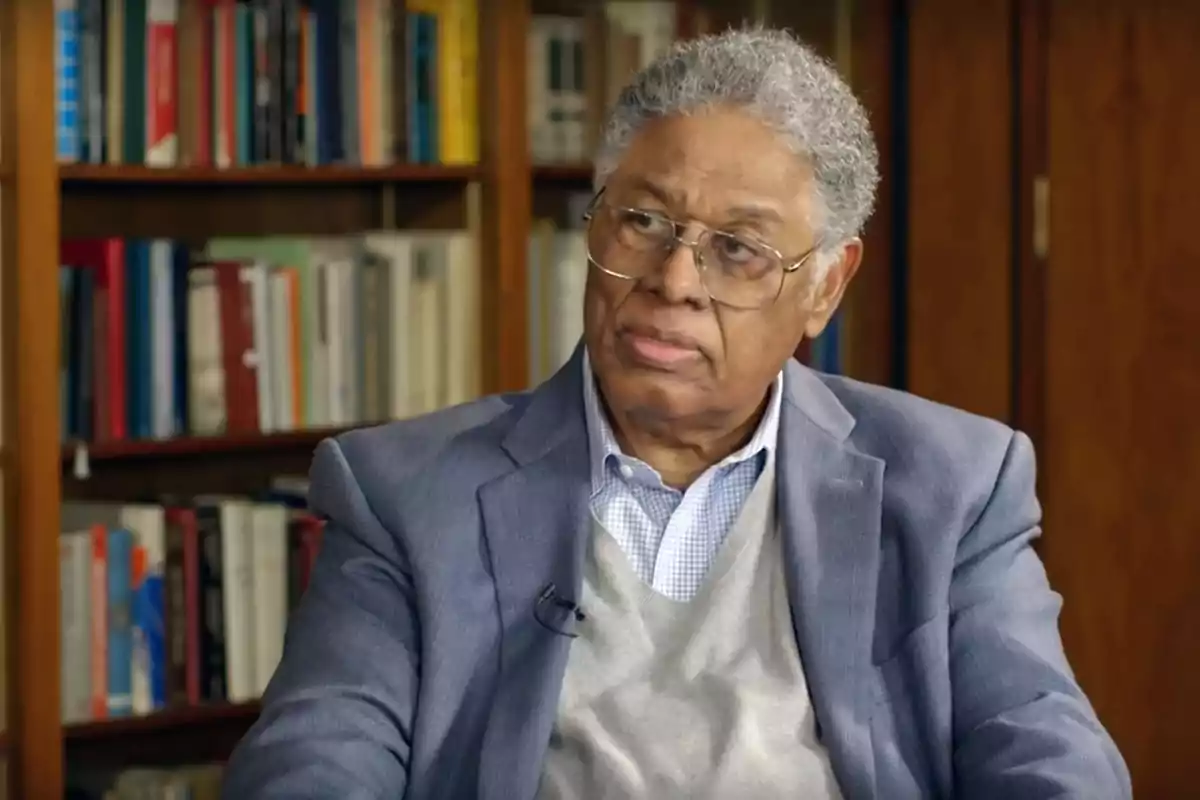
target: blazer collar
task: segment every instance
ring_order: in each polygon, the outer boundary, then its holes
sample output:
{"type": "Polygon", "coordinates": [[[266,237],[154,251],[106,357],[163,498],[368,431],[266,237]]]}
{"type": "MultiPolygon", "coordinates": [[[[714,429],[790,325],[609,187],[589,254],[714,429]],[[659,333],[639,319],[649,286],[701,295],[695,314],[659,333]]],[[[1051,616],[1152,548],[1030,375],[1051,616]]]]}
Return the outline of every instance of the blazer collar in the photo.
{"type": "MultiPolygon", "coordinates": [[[[586,427],[582,396],[584,345],[580,343],[566,363],[553,375],[531,393],[527,404],[501,444],[506,453],[520,466],[530,464],[566,443],[581,441],[586,448],[586,427]]],[[[586,460],[586,449],[582,454],[586,460]]]]}
{"type": "Polygon", "coordinates": [[[815,372],[793,359],[789,359],[784,369],[784,400],[802,414],[812,423],[839,442],[844,441],[856,425],[856,419],[815,372]]]}

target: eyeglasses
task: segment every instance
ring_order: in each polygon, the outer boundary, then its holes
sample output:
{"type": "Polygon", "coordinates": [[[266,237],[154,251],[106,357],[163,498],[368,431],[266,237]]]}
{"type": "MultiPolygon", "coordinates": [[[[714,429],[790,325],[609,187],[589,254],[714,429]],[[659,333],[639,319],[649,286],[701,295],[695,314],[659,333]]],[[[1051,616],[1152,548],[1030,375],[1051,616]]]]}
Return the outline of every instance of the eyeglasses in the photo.
{"type": "Polygon", "coordinates": [[[687,225],[656,211],[611,205],[603,201],[603,189],[593,199],[584,215],[587,226],[587,254],[589,262],[605,273],[621,279],[639,280],[660,267],[679,245],[691,248],[705,290],[713,301],[730,307],[749,310],[763,308],[774,303],[781,292],[785,275],[802,268],[819,248],[815,245],[794,261],[789,262],[775,249],[750,237],[704,228],[694,242],[682,238],[687,225]]]}

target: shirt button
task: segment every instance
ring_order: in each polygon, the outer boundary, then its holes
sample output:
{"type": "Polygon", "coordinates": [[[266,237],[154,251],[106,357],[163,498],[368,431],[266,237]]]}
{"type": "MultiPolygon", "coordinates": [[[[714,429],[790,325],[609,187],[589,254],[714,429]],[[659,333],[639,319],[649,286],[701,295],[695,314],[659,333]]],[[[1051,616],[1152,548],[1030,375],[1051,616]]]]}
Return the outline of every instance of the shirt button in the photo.
{"type": "Polygon", "coordinates": [[[623,477],[628,479],[632,477],[634,473],[634,469],[630,465],[626,464],[622,464],[620,467],[620,472],[623,477]]]}

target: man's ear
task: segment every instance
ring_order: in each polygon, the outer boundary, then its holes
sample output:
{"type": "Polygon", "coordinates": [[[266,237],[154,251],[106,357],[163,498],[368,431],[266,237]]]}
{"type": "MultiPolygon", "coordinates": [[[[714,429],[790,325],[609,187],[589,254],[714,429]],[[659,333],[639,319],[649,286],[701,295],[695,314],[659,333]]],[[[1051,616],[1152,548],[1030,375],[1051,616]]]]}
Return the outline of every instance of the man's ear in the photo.
{"type": "MultiPolygon", "coordinates": [[[[820,335],[838,308],[850,283],[857,271],[862,259],[863,245],[861,239],[853,238],[843,243],[836,252],[823,256],[834,260],[824,271],[824,276],[815,284],[811,296],[805,328],[805,338],[813,339],[820,335]]],[[[823,254],[817,253],[816,257],[820,258],[823,254]]]]}

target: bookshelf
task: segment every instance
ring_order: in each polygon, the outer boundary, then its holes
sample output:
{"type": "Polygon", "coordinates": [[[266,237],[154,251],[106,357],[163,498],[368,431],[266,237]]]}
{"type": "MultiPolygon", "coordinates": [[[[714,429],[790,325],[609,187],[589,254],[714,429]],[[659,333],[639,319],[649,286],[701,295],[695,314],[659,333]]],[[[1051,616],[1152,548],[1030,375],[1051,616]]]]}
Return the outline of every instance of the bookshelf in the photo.
{"type": "MultiPolygon", "coordinates": [[[[165,438],[131,438],[83,443],[64,435],[60,412],[62,323],[58,282],[61,240],[168,238],[198,247],[219,237],[346,237],[367,231],[472,230],[478,245],[478,388],[485,393],[525,389],[530,383],[529,254],[531,232],[541,217],[565,224],[568,198],[590,191],[593,169],[583,160],[534,164],[529,153],[527,42],[533,15],[579,9],[578,3],[492,0],[479,5],[477,82],[479,163],[291,166],[146,166],[135,164],[57,163],[55,125],[55,28],[53,3],[0,3],[0,229],[2,289],[3,437],[0,450],[4,481],[5,715],[0,751],[6,755],[10,796],[62,797],[67,773],[77,767],[111,767],[222,760],[258,713],[256,702],[207,703],[135,716],[62,724],[59,553],[63,503],[261,491],[278,475],[303,475],[316,443],[367,419],[268,432],[226,432],[206,436],[182,431],[165,438]]],[[[679,36],[720,27],[743,15],[726,4],[683,0],[676,5],[679,36]]],[[[859,338],[855,346],[880,353],[891,344],[859,338]]],[[[887,271],[877,267],[869,282],[886,287],[887,271]]],[[[828,50],[835,39],[832,29],[815,38],[828,50]]]]}
{"type": "Polygon", "coordinates": [[[108,463],[133,460],[150,461],[207,454],[234,455],[294,446],[313,447],[323,439],[343,432],[349,428],[323,427],[277,433],[206,436],[180,436],[165,440],[140,440],[87,444],[63,444],[63,462],[74,461],[79,448],[86,448],[89,461],[108,463]]]}
{"type": "Polygon", "coordinates": [[[163,766],[191,762],[221,761],[259,714],[259,704],[252,702],[161,711],[148,715],[101,722],[71,725],[64,727],[64,746],[67,759],[72,765],[95,766],[107,769],[134,766],[163,766]]]}
{"type": "Polygon", "coordinates": [[[264,166],[220,169],[188,167],[168,168],[127,165],[118,166],[83,164],[66,164],[59,167],[60,182],[68,188],[78,184],[119,185],[127,184],[182,185],[210,184],[236,186],[257,185],[325,186],[329,184],[374,185],[389,183],[462,183],[480,178],[480,169],[474,165],[435,165],[401,164],[382,167],[306,166],[264,166]]]}

